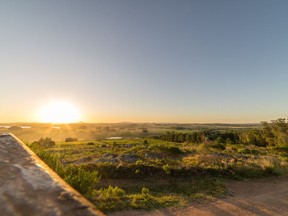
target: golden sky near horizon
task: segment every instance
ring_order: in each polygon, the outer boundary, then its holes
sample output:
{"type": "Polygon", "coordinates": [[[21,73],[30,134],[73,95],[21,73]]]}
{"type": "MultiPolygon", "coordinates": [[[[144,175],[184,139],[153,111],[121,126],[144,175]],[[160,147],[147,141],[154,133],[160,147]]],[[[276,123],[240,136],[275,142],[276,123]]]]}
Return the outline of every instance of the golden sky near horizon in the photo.
{"type": "Polygon", "coordinates": [[[126,0],[113,2],[104,0],[94,1],[0,1],[0,122],[62,121],[107,122],[172,122],[195,123],[254,123],[287,117],[288,103],[287,97],[288,87],[288,45],[287,41],[288,1],[280,1],[276,4],[272,1],[261,0],[225,1],[138,1],[126,0]]]}

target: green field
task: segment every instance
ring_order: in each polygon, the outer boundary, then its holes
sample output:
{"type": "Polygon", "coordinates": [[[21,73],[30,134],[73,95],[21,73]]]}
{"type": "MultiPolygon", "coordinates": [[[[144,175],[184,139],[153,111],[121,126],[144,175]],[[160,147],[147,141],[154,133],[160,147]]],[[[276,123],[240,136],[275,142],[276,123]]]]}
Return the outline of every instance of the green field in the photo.
{"type": "Polygon", "coordinates": [[[28,146],[66,181],[90,200],[100,209],[105,212],[118,211],[124,209],[150,209],[174,206],[183,206],[193,202],[202,202],[206,200],[212,200],[227,195],[227,190],[224,183],[226,179],[241,179],[283,174],[287,173],[288,161],[287,133],[288,123],[275,122],[267,125],[229,125],[213,124],[209,125],[169,124],[80,124],[62,125],[30,124],[31,128],[22,129],[18,127],[8,129],[2,128],[2,132],[11,132],[26,142],[28,146]],[[38,140],[42,137],[50,137],[53,139],[44,139],[38,140]],[[76,141],[71,141],[73,137],[76,141]]]}

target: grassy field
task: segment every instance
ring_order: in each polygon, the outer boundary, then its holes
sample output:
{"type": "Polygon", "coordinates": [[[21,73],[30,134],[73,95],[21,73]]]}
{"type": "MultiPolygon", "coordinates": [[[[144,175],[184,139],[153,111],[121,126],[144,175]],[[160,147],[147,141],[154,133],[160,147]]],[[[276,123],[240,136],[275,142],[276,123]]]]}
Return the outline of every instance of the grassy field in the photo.
{"type": "Polygon", "coordinates": [[[38,140],[42,137],[50,137],[57,142],[63,142],[66,137],[76,137],[80,140],[88,140],[103,139],[109,137],[122,137],[126,138],[147,137],[157,136],[168,131],[176,131],[183,132],[200,131],[209,129],[228,130],[245,130],[253,128],[258,128],[260,124],[176,124],[144,123],[116,123],[112,124],[96,123],[85,123],[63,124],[32,123],[0,123],[0,133],[10,132],[21,138],[22,141],[29,143],[38,140]],[[21,128],[18,126],[26,126],[29,128],[21,128]],[[7,129],[3,126],[12,127],[7,129]]]}
{"type": "Polygon", "coordinates": [[[66,181],[90,200],[100,209],[105,212],[118,211],[124,209],[150,209],[174,206],[183,206],[193,202],[201,202],[225,196],[227,192],[224,182],[225,178],[240,179],[276,175],[280,175],[287,172],[288,162],[288,147],[268,146],[263,147],[246,143],[231,143],[226,141],[222,143],[205,139],[201,143],[186,142],[172,142],[159,139],[160,135],[172,130],[184,133],[205,130],[213,128],[221,134],[227,131],[249,131],[259,127],[259,125],[196,125],[142,124],[100,125],[95,124],[89,125],[81,124],[79,125],[39,125],[26,129],[2,129],[2,132],[12,132],[26,141],[28,146],[66,181]],[[52,138],[36,142],[32,143],[31,139],[37,140],[46,136],[52,138]],[[76,138],[80,141],[65,142],[66,137],[76,138]],[[89,131],[99,130],[97,137],[89,131]],[[44,133],[39,137],[42,129],[44,133]],[[113,139],[117,136],[123,137],[113,139]],[[59,134],[61,130],[61,138],[59,134]],[[52,142],[53,138],[56,142],[52,142]]]}

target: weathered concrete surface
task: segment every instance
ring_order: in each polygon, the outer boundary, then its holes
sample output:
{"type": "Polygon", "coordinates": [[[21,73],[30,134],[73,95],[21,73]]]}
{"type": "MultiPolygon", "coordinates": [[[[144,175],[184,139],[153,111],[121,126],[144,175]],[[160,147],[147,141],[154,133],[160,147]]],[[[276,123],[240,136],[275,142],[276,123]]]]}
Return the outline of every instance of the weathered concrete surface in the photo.
{"type": "Polygon", "coordinates": [[[66,183],[17,138],[10,134],[0,135],[0,215],[10,216],[37,216],[63,216],[89,216],[104,215],[99,211],[89,202],[73,189],[66,183]]]}

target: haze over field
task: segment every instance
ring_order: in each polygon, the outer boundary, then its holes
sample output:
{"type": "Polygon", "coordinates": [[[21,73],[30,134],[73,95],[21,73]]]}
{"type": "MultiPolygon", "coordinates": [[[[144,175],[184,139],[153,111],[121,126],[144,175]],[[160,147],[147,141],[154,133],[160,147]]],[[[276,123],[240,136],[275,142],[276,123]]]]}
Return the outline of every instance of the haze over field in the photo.
{"type": "Polygon", "coordinates": [[[0,75],[1,79],[0,90],[0,122],[51,121],[69,122],[74,121],[97,122],[120,122],[124,121],[137,122],[230,122],[239,123],[267,121],[287,116],[288,104],[287,96],[288,67],[287,54],[288,47],[287,12],[288,2],[283,0],[271,1],[266,0],[242,1],[221,0],[189,1],[169,1],[165,0],[151,1],[103,1],[35,1],[10,1],[0,0],[0,75]]]}

